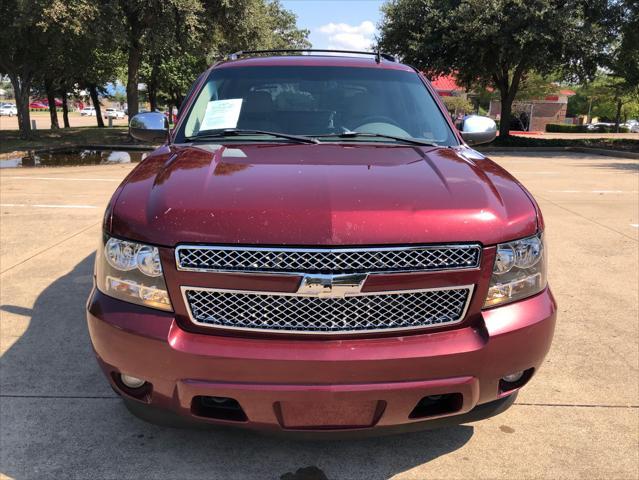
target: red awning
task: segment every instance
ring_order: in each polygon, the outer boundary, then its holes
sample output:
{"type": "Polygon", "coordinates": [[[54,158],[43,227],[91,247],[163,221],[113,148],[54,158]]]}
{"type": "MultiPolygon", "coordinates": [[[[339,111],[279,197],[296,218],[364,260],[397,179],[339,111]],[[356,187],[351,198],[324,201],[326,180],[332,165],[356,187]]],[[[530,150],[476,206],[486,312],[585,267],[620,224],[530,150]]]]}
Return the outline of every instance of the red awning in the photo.
{"type": "Polygon", "coordinates": [[[462,91],[465,89],[456,83],[456,79],[454,75],[449,75],[445,76],[436,77],[431,79],[431,83],[437,92],[441,95],[445,92],[462,91]]]}

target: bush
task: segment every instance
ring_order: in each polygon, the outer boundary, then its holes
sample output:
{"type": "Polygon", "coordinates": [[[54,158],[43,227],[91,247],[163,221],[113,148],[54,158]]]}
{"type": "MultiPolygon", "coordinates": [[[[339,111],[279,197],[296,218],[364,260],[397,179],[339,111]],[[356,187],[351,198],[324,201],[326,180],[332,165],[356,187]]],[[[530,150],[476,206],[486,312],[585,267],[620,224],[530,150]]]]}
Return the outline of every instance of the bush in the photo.
{"type": "MultiPolygon", "coordinates": [[[[615,133],[615,126],[597,125],[597,129],[588,129],[586,125],[555,124],[546,124],[546,132],[557,133],[615,133]]],[[[629,129],[627,127],[619,126],[619,133],[628,133],[629,129]]]]}
{"type": "Polygon", "coordinates": [[[546,124],[546,132],[559,133],[589,133],[585,125],[556,124],[546,124]]]}
{"type": "MultiPolygon", "coordinates": [[[[515,136],[509,136],[507,137],[499,137],[492,143],[486,146],[487,149],[493,146],[500,147],[514,147],[518,148],[537,147],[555,148],[574,147],[580,147],[606,149],[627,151],[639,153],[639,139],[615,138],[603,138],[595,136],[584,138],[539,138],[515,136]]],[[[480,151],[485,146],[477,146],[480,151]]]]}
{"type": "Polygon", "coordinates": [[[452,113],[458,112],[471,113],[474,109],[473,104],[467,99],[462,97],[456,96],[445,96],[441,97],[448,110],[452,113]]]}

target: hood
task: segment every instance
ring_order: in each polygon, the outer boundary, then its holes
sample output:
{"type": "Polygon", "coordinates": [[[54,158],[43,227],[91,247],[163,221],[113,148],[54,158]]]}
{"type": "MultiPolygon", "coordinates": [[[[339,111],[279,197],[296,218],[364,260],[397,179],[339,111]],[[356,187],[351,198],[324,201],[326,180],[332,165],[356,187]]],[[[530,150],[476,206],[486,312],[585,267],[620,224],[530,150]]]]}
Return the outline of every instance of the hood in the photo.
{"type": "Polygon", "coordinates": [[[479,242],[488,245],[534,234],[537,228],[536,207],[523,188],[504,169],[467,147],[456,148],[358,144],[248,144],[244,145],[175,145],[157,150],[134,169],[124,181],[113,201],[111,231],[114,235],[164,246],[190,242],[217,244],[308,245],[328,245],[332,246],[464,242],[479,242]]]}

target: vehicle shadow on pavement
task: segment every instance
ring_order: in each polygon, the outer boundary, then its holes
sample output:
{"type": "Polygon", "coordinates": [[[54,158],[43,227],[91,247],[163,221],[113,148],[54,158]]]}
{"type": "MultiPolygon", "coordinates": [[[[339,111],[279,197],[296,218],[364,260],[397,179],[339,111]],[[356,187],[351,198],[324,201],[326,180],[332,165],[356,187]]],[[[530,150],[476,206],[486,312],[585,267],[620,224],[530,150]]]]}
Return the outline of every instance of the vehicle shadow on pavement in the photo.
{"type": "Polygon", "coordinates": [[[593,165],[587,165],[590,167],[601,169],[618,170],[630,172],[634,172],[639,173],[639,162],[633,163],[627,162],[629,163],[610,162],[612,163],[605,163],[593,165]]]}
{"type": "Polygon", "coordinates": [[[473,435],[473,426],[459,426],[439,430],[384,437],[327,441],[303,441],[259,435],[248,431],[229,429],[193,430],[168,428],[148,424],[132,416],[107,384],[94,358],[87,329],[84,308],[91,286],[94,255],[89,255],[68,274],[54,281],[38,297],[32,310],[10,305],[0,305],[1,311],[30,318],[28,330],[0,359],[0,472],[15,479],[38,478],[194,478],[315,480],[359,478],[385,479],[463,447],[473,435]]]}

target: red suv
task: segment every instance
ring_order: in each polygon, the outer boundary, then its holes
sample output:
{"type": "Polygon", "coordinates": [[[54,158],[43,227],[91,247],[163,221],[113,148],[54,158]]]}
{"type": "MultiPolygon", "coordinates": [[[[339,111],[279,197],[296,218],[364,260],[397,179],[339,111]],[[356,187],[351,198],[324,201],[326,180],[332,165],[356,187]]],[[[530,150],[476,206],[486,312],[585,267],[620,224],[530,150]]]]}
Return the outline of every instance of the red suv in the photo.
{"type": "Polygon", "coordinates": [[[95,271],[95,286],[88,302],[88,325],[97,358],[110,383],[131,411],[147,419],[228,424],[275,431],[402,431],[478,420],[505,411],[543,362],[554,332],[556,305],[547,284],[543,218],[532,196],[511,174],[468,146],[495,138],[495,122],[484,117],[467,116],[459,132],[423,74],[382,54],[359,56],[298,55],[270,56],[251,51],[213,66],[196,81],[172,131],[161,112],[142,113],[130,121],[133,137],[165,143],[127,175],[107,207],[95,271]]]}

